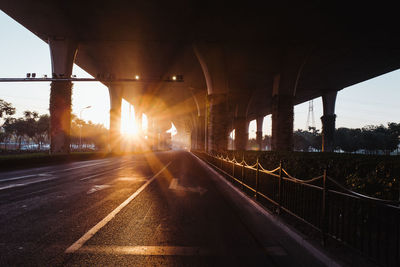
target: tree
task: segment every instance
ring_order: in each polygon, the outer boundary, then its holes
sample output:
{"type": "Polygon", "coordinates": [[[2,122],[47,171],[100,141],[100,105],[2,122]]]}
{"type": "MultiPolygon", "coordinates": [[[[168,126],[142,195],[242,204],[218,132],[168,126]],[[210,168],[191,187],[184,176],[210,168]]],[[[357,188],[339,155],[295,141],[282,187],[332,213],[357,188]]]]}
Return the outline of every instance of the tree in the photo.
{"type": "Polygon", "coordinates": [[[4,115],[8,115],[10,116],[15,114],[15,109],[12,105],[12,104],[5,101],[1,99],[0,100],[0,118],[3,118],[4,115]]]}
{"type": "Polygon", "coordinates": [[[314,127],[310,127],[308,131],[304,131],[300,129],[294,132],[294,148],[295,150],[304,151],[309,151],[311,147],[312,148],[318,151],[320,151],[322,146],[322,139],[321,135],[318,130],[314,127]]]}
{"type": "Polygon", "coordinates": [[[354,152],[362,148],[363,141],[363,137],[361,134],[361,129],[352,129],[341,127],[343,128],[338,128],[335,133],[335,138],[336,148],[342,150],[346,152],[354,152]]]}
{"type": "Polygon", "coordinates": [[[38,149],[40,150],[42,146],[45,142],[48,142],[50,133],[50,118],[48,114],[45,114],[40,116],[36,122],[36,131],[34,137],[34,139],[38,145],[38,149]]]}

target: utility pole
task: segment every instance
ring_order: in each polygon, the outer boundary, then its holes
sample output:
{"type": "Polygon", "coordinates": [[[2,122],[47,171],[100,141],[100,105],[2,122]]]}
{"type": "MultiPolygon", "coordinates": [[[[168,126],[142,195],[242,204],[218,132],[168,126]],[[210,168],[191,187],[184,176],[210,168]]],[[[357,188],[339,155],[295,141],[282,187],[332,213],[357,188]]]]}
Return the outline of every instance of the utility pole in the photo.
{"type": "Polygon", "coordinates": [[[309,102],[308,115],[307,119],[306,130],[310,130],[312,127],[315,131],[316,126],[315,123],[314,111],[313,106],[313,100],[310,100],[309,102]],[[310,123],[310,117],[311,119],[311,126],[310,123]]]}

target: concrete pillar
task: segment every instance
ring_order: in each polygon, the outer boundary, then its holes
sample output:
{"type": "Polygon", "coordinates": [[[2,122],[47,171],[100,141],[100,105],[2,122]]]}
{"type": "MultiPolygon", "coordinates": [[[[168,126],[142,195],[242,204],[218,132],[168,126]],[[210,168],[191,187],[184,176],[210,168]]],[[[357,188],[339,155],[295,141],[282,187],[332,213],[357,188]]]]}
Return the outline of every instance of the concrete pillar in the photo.
{"type": "Polygon", "coordinates": [[[335,123],[336,118],[335,111],[335,104],[337,95],[337,91],[334,91],[323,94],[322,98],[323,102],[323,116],[321,117],[322,125],[322,152],[334,152],[334,145],[335,123]]]}
{"type": "Polygon", "coordinates": [[[235,135],[235,150],[245,150],[247,149],[248,137],[248,127],[249,125],[246,119],[246,117],[237,117],[234,119],[235,135]]]}
{"type": "Polygon", "coordinates": [[[292,90],[290,90],[291,85],[289,76],[287,79],[290,81],[281,80],[280,75],[276,75],[274,79],[273,89],[272,104],[272,150],[277,151],[293,151],[293,122],[294,118],[293,105],[293,95],[292,90]]]}
{"type": "Polygon", "coordinates": [[[108,88],[110,96],[110,118],[109,141],[109,151],[112,153],[120,153],[121,149],[121,114],[122,94],[122,90],[121,86],[117,85],[113,85],[108,88]]]}
{"type": "Polygon", "coordinates": [[[198,116],[197,131],[197,149],[200,150],[205,151],[205,116],[198,116]]]}
{"type": "Polygon", "coordinates": [[[206,129],[206,142],[205,144],[207,152],[218,152],[225,151],[227,148],[228,137],[227,126],[227,105],[228,79],[225,50],[222,44],[216,42],[214,43],[196,43],[193,47],[195,53],[203,72],[207,87],[207,107],[206,118],[207,122],[206,129]]]}
{"type": "Polygon", "coordinates": [[[193,128],[190,133],[190,142],[191,140],[190,149],[193,150],[197,150],[197,129],[195,128],[193,128]]]}
{"type": "Polygon", "coordinates": [[[154,150],[155,140],[155,135],[154,122],[153,118],[149,115],[147,117],[148,126],[147,124],[147,143],[150,150],[154,150]]]}
{"type": "Polygon", "coordinates": [[[227,109],[226,94],[212,94],[208,96],[208,126],[207,124],[208,132],[208,152],[219,152],[227,150],[228,136],[227,126],[228,122],[227,118],[227,109]]]}
{"type": "MultiPolygon", "coordinates": [[[[71,117],[71,107],[72,83],[64,81],[54,81],[51,83],[50,102],[50,154],[63,153],[70,153],[70,139],[71,117]]],[[[77,50],[77,43],[71,40],[65,39],[59,39],[49,38],[49,42],[52,66],[52,74],[53,78],[69,78],[71,77],[73,65],[77,50]]]]}
{"type": "Polygon", "coordinates": [[[136,111],[135,109],[135,118],[136,126],[138,127],[137,131],[138,129],[138,136],[141,137],[142,137],[143,133],[143,128],[142,121],[143,113],[139,111],[136,111]]]}
{"type": "Polygon", "coordinates": [[[161,150],[167,150],[171,149],[171,133],[166,133],[168,132],[163,131],[160,135],[161,150]]]}
{"type": "Polygon", "coordinates": [[[167,119],[159,119],[158,117],[156,121],[155,119],[155,127],[157,134],[156,133],[157,144],[156,146],[157,150],[166,150],[170,148],[171,140],[171,133],[167,133],[166,131],[171,127],[171,122],[166,120],[167,119]]]}
{"type": "Polygon", "coordinates": [[[142,123],[142,119],[143,113],[140,111],[136,109],[135,112],[135,121],[137,129],[137,135],[136,142],[134,145],[135,149],[140,151],[144,151],[142,150],[145,149],[143,139],[144,141],[143,127],[142,123]]]}
{"type": "Polygon", "coordinates": [[[159,120],[155,118],[153,118],[153,150],[156,151],[160,149],[160,129],[159,120]]]}
{"type": "Polygon", "coordinates": [[[256,140],[258,147],[259,150],[261,151],[263,147],[262,144],[263,132],[262,132],[264,117],[257,117],[256,122],[257,131],[256,132],[256,140]]]}

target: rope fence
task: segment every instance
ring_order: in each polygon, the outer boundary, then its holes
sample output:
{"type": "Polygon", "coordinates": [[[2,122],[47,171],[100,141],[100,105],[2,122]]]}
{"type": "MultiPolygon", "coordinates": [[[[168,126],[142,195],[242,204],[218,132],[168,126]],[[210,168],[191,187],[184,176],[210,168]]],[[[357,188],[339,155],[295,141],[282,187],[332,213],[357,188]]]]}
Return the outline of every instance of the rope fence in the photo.
{"type": "Polygon", "coordinates": [[[326,168],[322,175],[305,180],[294,177],[284,168],[282,163],[276,168],[272,170],[265,169],[257,159],[256,164],[250,165],[243,158],[240,163],[235,158],[231,159],[227,156],[196,152],[195,154],[213,166],[231,182],[247,194],[278,215],[288,216],[310,227],[318,232],[324,246],[330,240],[335,240],[359,251],[378,264],[384,266],[400,266],[400,202],[380,199],[364,195],[353,191],[343,186],[333,178],[327,175],[326,168]]]}

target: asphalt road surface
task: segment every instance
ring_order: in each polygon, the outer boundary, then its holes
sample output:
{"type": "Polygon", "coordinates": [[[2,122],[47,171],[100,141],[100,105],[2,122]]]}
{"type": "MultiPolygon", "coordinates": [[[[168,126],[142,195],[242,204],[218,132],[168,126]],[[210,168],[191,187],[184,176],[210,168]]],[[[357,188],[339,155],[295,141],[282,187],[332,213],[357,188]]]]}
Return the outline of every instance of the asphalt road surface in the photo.
{"type": "Polygon", "coordinates": [[[12,172],[0,172],[0,266],[318,266],[323,265],[277,227],[270,223],[243,201],[235,197],[236,193],[227,187],[216,175],[189,152],[179,151],[169,151],[80,162],[12,172]]]}

